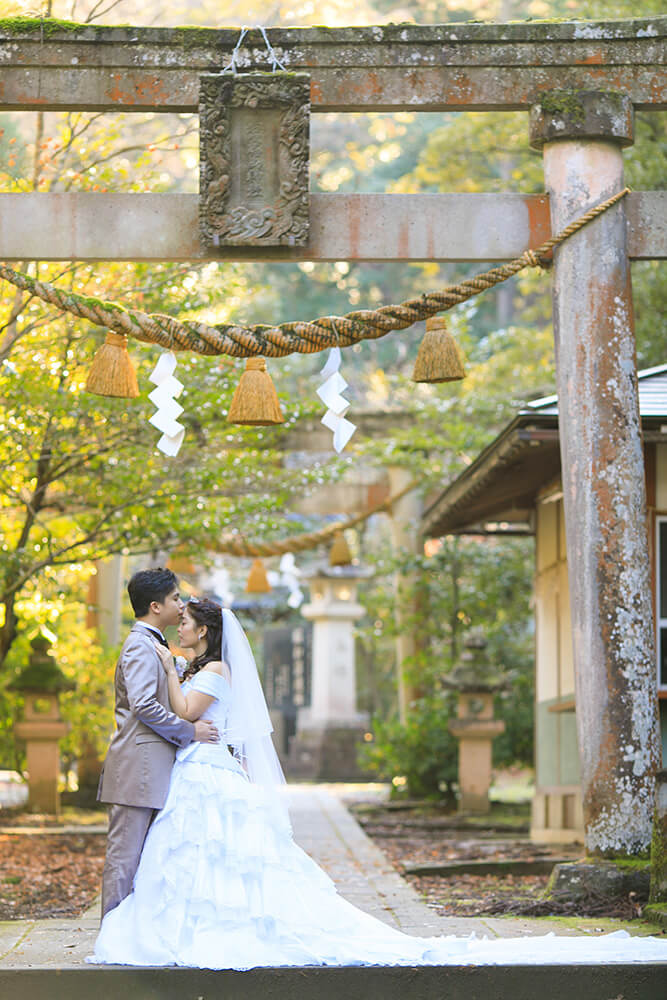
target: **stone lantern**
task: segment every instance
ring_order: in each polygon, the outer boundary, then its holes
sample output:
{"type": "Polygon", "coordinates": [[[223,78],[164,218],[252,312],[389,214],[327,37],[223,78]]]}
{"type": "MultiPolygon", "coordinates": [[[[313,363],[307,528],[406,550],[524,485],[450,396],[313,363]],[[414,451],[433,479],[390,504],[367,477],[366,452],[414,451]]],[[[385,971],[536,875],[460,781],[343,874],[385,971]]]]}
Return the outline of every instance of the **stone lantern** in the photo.
{"type": "Polygon", "coordinates": [[[372,570],[349,564],[318,569],[309,579],[311,602],[300,609],[304,617],[313,622],[311,704],[298,710],[296,734],[290,742],[288,766],[291,775],[305,778],[331,780],[353,780],[362,776],[356,761],[357,747],[368,727],[368,715],[357,711],[354,622],[364,614],[364,607],[356,601],[358,583],[372,575],[372,570]]]}
{"type": "Polygon", "coordinates": [[[67,725],[60,716],[59,695],[61,691],[73,689],[75,685],[65,677],[48,651],[51,642],[44,635],[38,635],[31,643],[32,650],[27,665],[9,687],[25,697],[24,720],[15,724],[14,731],[17,737],[26,742],[26,749],[29,793],[28,806],[32,811],[58,815],[60,811],[58,784],[60,765],[59,741],[67,732],[67,725]]]}
{"type": "Polygon", "coordinates": [[[460,795],[459,808],[461,812],[486,813],[490,810],[489,791],[491,780],[492,740],[506,729],[504,722],[493,718],[493,694],[505,687],[506,681],[501,671],[490,665],[486,651],[487,641],[480,630],[472,630],[464,641],[464,650],[454,668],[443,680],[443,685],[459,692],[457,718],[449,722],[449,730],[459,741],[459,783],[460,795]]]}

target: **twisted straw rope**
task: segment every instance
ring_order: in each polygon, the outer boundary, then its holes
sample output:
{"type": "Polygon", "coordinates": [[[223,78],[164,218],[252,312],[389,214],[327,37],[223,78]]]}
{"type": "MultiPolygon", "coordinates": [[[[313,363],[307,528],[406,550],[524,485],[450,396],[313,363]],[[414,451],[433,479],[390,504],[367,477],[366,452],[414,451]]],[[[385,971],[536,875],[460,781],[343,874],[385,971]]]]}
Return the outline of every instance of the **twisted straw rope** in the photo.
{"type": "Polygon", "coordinates": [[[254,542],[236,538],[221,541],[215,545],[215,551],[238,556],[267,557],[308,550],[325,542],[335,534],[363,522],[373,515],[389,508],[401,498],[416,488],[418,483],[413,481],[398,492],[384,501],[361,513],[330,525],[317,531],[291,536],[277,542],[254,542]]]}
{"type": "Polygon", "coordinates": [[[624,197],[630,188],[626,188],[590,210],[534,250],[527,250],[511,262],[439,291],[426,294],[398,305],[387,305],[374,310],[359,310],[340,317],[322,317],[310,322],[288,322],[276,326],[220,324],[213,326],[190,320],[180,321],[170,316],[126,309],[116,304],[65,292],[48,283],[39,281],[0,263],[0,277],[21,289],[64,311],[116,332],[172,350],[190,350],[203,355],[215,355],[280,357],[293,353],[314,353],[333,346],[348,346],[365,339],[378,339],[393,330],[404,329],[419,321],[446,310],[503,281],[527,267],[547,267],[547,257],[556,246],[624,197]]]}

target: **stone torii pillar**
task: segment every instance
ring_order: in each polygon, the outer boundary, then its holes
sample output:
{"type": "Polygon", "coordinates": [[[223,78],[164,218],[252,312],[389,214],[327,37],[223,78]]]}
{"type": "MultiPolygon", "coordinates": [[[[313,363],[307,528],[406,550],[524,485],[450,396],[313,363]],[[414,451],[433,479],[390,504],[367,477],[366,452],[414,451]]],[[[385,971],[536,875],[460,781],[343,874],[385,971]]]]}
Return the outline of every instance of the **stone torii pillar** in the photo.
{"type": "MultiPolygon", "coordinates": [[[[397,662],[399,715],[401,722],[406,723],[410,705],[418,695],[418,688],[414,681],[415,668],[412,663],[417,651],[414,620],[416,613],[415,575],[396,572],[394,578],[396,608],[395,615],[398,627],[395,643],[397,662]]],[[[394,555],[418,555],[424,548],[421,534],[422,498],[416,490],[412,490],[393,503],[389,509],[394,555]]],[[[388,469],[391,494],[395,494],[407,486],[415,478],[410,471],[398,466],[393,466],[388,469]]]]}
{"type": "MultiPolygon", "coordinates": [[[[581,768],[586,850],[602,857],[638,853],[650,846],[655,772],[660,760],[653,619],[650,582],[642,440],[637,387],[633,308],[623,200],[567,240],[554,254],[553,307],[560,434],[574,656],[577,722],[581,768]]],[[[597,203],[624,188],[622,148],[633,142],[633,108],[628,96],[613,93],[572,91],[547,93],[531,111],[531,145],[543,149],[545,183],[550,199],[552,231],[556,232],[597,203]]]]}

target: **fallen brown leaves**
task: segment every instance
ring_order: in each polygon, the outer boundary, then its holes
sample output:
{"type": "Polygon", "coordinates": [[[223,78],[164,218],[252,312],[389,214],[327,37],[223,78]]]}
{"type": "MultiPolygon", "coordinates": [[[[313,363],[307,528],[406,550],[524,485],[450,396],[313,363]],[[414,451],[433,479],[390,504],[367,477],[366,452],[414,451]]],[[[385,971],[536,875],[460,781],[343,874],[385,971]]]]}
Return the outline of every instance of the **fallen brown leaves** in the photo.
{"type": "MultiPolygon", "coordinates": [[[[354,810],[365,831],[387,855],[402,875],[409,866],[459,861],[544,860],[555,850],[561,858],[568,850],[561,845],[553,849],[548,846],[532,844],[525,835],[479,829],[457,829],[452,824],[452,818],[422,810],[373,809],[367,812],[354,810]]],[[[638,899],[589,898],[580,902],[545,899],[544,894],[548,881],[548,875],[479,874],[406,875],[409,881],[440,916],[530,915],[603,916],[630,920],[642,914],[638,899]]],[[[581,845],[570,847],[573,860],[582,853],[581,845]]]]}
{"type": "Polygon", "coordinates": [[[476,916],[514,912],[514,907],[518,904],[519,912],[524,912],[521,907],[539,900],[545,890],[548,876],[493,876],[457,875],[452,877],[436,876],[407,877],[409,881],[425,899],[428,905],[444,916],[476,916]]]}
{"type": "Polygon", "coordinates": [[[104,834],[85,833],[59,834],[26,834],[2,833],[0,837],[0,920],[80,915],[92,903],[100,888],[106,838],[104,834]]]}

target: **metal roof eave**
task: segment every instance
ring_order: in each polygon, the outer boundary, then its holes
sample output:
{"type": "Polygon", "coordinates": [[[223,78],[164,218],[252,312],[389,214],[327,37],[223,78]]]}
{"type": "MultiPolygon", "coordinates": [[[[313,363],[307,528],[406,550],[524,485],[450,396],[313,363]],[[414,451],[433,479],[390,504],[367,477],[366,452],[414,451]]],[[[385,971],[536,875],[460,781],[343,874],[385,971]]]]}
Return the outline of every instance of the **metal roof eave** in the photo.
{"type": "MultiPolygon", "coordinates": [[[[540,478],[540,470],[548,469],[557,474],[560,468],[560,455],[555,456],[555,462],[548,462],[558,442],[558,415],[553,413],[522,411],[480,454],[477,459],[454,480],[426,509],[422,518],[422,533],[427,536],[436,537],[446,534],[466,533],[481,534],[487,533],[509,534],[513,529],[504,524],[491,532],[483,526],[485,521],[512,522],[512,515],[525,510],[526,498],[535,495],[548,479],[548,475],[540,478]],[[517,470],[530,449],[532,455],[531,464],[534,474],[532,481],[526,465],[523,469],[523,478],[516,476],[517,470]],[[487,490],[487,503],[480,506],[478,499],[482,490],[487,490]],[[509,488],[501,502],[497,498],[509,481],[509,488]],[[514,467],[511,481],[507,479],[509,466],[514,467]],[[512,504],[513,495],[515,500],[522,500],[517,509],[512,504]]],[[[667,418],[651,415],[642,418],[643,442],[667,442],[667,418]]],[[[529,533],[524,528],[520,534],[529,533]]]]}
{"type": "MultiPolygon", "coordinates": [[[[520,412],[513,420],[480,454],[477,459],[454,480],[450,485],[423,513],[422,528],[424,534],[438,534],[437,528],[446,518],[463,505],[469,506],[472,499],[478,496],[482,489],[491,484],[508,465],[514,464],[523,453],[543,441],[547,443],[557,440],[558,420],[556,415],[520,412]]],[[[476,523],[479,519],[476,512],[470,519],[476,523]]]]}

